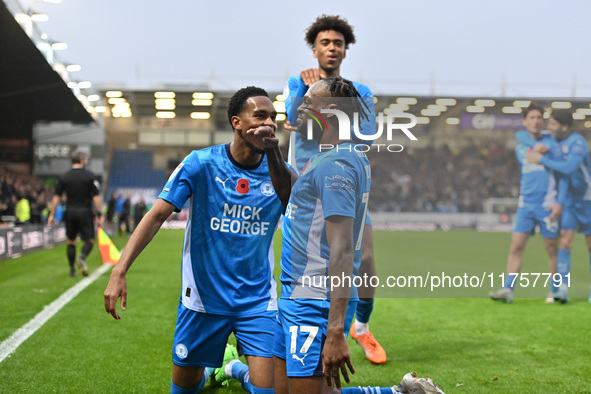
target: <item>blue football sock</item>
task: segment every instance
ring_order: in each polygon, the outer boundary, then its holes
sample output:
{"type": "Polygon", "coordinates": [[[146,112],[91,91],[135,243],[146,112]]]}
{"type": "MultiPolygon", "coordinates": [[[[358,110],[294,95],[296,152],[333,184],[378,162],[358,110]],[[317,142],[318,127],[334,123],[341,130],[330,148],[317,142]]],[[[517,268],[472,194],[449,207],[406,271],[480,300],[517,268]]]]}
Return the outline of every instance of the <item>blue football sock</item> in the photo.
{"type": "Polygon", "coordinates": [[[244,390],[248,393],[253,393],[253,386],[250,381],[249,370],[248,366],[239,361],[237,361],[232,363],[231,368],[231,376],[236,379],[240,382],[244,390]]]}
{"type": "Polygon", "coordinates": [[[274,394],[274,389],[272,388],[261,388],[254,386],[252,386],[253,389],[252,394],[274,394]]]}
{"type": "Polygon", "coordinates": [[[356,312],[356,320],[362,323],[368,323],[370,319],[371,314],[373,310],[374,301],[373,299],[370,301],[359,300],[357,305],[356,312]]]}
{"type": "Polygon", "coordinates": [[[394,392],[391,387],[386,388],[382,388],[378,386],[374,387],[366,386],[368,387],[350,387],[342,388],[341,393],[346,394],[391,394],[394,392]]]}
{"type": "Polygon", "coordinates": [[[570,271],[571,261],[571,251],[566,249],[558,249],[557,267],[557,271],[560,275],[562,280],[562,284],[565,285],[569,282],[566,276],[570,271]]]}
{"type": "Polygon", "coordinates": [[[513,275],[507,275],[507,277],[505,279],[504,287],[513,290],[514,286],[515,278],[517,276],[513,275]]]}

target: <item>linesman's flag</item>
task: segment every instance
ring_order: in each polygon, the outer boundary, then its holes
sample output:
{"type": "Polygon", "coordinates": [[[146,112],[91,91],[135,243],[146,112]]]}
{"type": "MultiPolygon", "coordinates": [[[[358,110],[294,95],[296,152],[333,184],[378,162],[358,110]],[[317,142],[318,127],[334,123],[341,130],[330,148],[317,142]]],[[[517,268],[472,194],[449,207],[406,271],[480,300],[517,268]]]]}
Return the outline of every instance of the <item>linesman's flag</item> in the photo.
{"type": "Polygon", "coordinates": [[[116,265],[120,257],[120,253],[113,243],[112,241],[102,228],[103,227],[98,227],[98,242],[99,248],[104,264],[109,264],[116,265]]]}

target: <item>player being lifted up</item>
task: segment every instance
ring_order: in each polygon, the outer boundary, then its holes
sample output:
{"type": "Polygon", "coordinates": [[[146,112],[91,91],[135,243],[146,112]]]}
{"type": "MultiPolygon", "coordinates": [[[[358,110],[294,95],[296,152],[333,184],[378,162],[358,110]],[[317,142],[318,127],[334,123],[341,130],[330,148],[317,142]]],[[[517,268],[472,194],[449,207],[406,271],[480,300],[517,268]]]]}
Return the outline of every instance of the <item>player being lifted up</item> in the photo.
{"type": "MultiPolygon", "coordinates": [[[[557,177],[552,171],[539,164],[533,164],[526,160],[526,155],[533,149],[521,143],[515,149],[520,171],[520,190],[519,205],[515,218],[506,270],[507,274],[503,288],[488,295],[493,299],[510,303],[513,299],[513,292],[516,280],[516,276],[521,270],[524,249],[537,224],[549,257],[548,268],[550,274],[554,274],[556,270],[557,248],[557,239],[559,231],[559,225],[558,220],[565,202],[568,179],[564,177],[557,177]]],[[[524,112],[523,124],[530,137],[548,148],[550,157],[556,160],[561,160],[562,156],[558,145],[552,136],[542,133],[544,107],[532,103],[524,112]]],[[[556,290],[554,286],[554,281],[551,281],[552,293],[556,290]]]]}
{"type": "MultiPolygon", "coordinates": [[[[560,222],[561,226],[559,247],[557,261],[557,270],[562,279],[562,284],[555,294],[554,299],[563,303],[568,302],[567,284],[568,280],[566,276],[570,273],[571,257],[571,249],[575,231],[585,234],[587,246],[590,251],[589,261],[591,266],[591,162],[586,141],[583,136],[573,131],[573,119],[571,111],[564,109],[556,109],[551,112],[547,128],[555,135],[565,159],[557,160],[548,154],[548,150],[544,145],[538,144],[534,146],[534,151],[525,156],[529,162],[542,165],[569,178],[568,191],[560,222]]],[[[520,135],[524,140],[527,136],[520,135]]],[[[591,303],[591,293],[588,299],[591,303]]]]}
{"type": "MultiPolygon", "coordinates": [[[[359,273],[371,178],[370,164],[365,153],[356,151],[353,140],[339,140],[339,121],[334,113],[324,113],[325,122],[323,127],[307,120],[324,109],[340,110],[352,118],[353,112],[367,118],[367,112],[357,91],[352,83],[339,77],[328,77],[312,85],[305,95],[303,103],[298,108],[298,131],[304,135],[308,132],[307,125],[312,123],[312,133],[316,143],[334,147],[312,157],[304,167],[291,192],[282,223],[281,296],[279,303],[279,323],[273,348],[275,392],[280,393],[326,393],[341,388],[341,375],[349,383],[348,371],[354,373],[344,332],[346,311],[350,303],[355,306],[357,299],[357,289],[344,279],[337,284],[332,278],[352,278],[359,273]]],[[[297,176],[289,171],[276,147],[276,139],[269,139],[268,157],[271,176],[276,190],[281,194],[297,176]]],[[[397,387],[342,388],[342,393],[374,393],[423,392],[442,393],[430,379],[413,379],[411,388],[397,387]]]]}
{"type": "MultiPolygon", "coordinates": [[[[340,76],[340,67],[350,45],[356,42],[353,27],[344,19],[339,16],[320,15],[307,29],[305,39],[318,63],[318,67],[304,70],[297,76],[289,78],[284,89],[285,102],[288,119],[285,126],[291,130],[289,147],[288,160],[296,174],[300,174],[307,161],[319,151],[318,144],[314,141],[303,138],[296,131],[295,123],[297,116],[295,109],[300,105],[302,98],[312,85],[323,78],[340,76]]],[[[387,359],[386,353],[369,330],[369,322],[374,303],[375,288],[371,287],[360,289],[360,299],[356,309],[348,309],[346,328],[348,330],[355,314],[356,320],[351,330],[351,335],[363,348],[367,358],[374,363],[379,364],[385,363],[387,359]]],[[[373,235],[371,221],[368,214],[365,229],[365,235],[363,243],[360,275],[371,277],[376,275],[373,244],[373,235]]],[[[375,131],[375,114],[373,98],[373,94],[368,87],[357,82],[351,81],[369,109],[368,117],[360,120],[360,130],[362,134],[374,135],[375,131]]]]}
{"type": "Polygon", "coordinates": [[[277,223],[283,211],[283,206],[272,185],[262,144],[264,137],[273,137],[276,130],[276,112],[266,91],[255,87],[247,87],[236,92],[229,101],[228,118],[234,131],[234,140],[231,144],[215,146],[190,153],[173,172],[156,202],[133,233],[112,273],[104,295],[105,309],[116,319],[121,319],[116,309],[117,298],[121,298],[121,308],[125,310],[127,298],[126,272],[173,211],[179,211],[188,200],[191,208],[185,234],[182,261],[182,287],[173,346],[173,368],[171,386],[171,393],[193,393],[199,391],[215,368],[222,366],[225,345],[232,331],[243,349],[250,367],[250,377],[247,366],[237,364],[236,375],[247,392],[266,393],[273,392],[271,349],[276,322],[276,286],[272,275],[273,265],[272,240],[277,223]],[[265,130],[264,134],[247,134],[247,130],[261,128],[265,130]]]}

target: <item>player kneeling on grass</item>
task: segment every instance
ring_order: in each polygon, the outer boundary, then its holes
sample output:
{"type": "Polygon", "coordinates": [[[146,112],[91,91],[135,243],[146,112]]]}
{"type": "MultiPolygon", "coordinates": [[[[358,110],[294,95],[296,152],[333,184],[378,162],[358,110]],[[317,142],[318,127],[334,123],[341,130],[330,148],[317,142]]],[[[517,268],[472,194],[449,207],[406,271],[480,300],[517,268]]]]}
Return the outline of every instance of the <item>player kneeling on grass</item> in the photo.
{"type": "MultiPolygon", "coordinates": [[[[125,311],[127,298],[126,272],[173,211],[179,211],[190,199],[190,212],[184,240],[182,263],[182,287],[173,346],[173,368],[171,386],[171,393],[195,393],[201,389],[214,369],[236,357],[235,350],[229,346],[224,356],[224,349],[230,333],[234,333],[246,356],[250,369],[242,364],[234,364],[234,376],[239,377],[246,391],[254,393],[273,392],[271,347],[276,323],[276,286],[272,275],[273,263],[272,240],[277,223],[284,209],[270,179],[266,156],[261,143],[265,137],[273,137],[276,130],[276,112],[266,91],[255,87],[248,87],[237,91],[229,101],[228,117],[234,131],[234,139],[232,143],[194,151],[187,156],[172,174],[151,210],[147,213],[131,236],[118,263],[113,270],[104,295],[105,309],[116,319],[121,319],[116,309],[117,299],[121,297],[121,308],[125,311]],[[247,130],[261,128],[266,132],[260,134],[247,134],[247,130]]],[[[225,379],[223,367],[215,373],[218,379],[225,379]]]]}
{"type": "MultiPolygon", "coordinates": [[[[330,77],[322,80],[311,86],[298,110],[298,130],[304,136],[311,132],[318,145],[334,147],[316,154],[304,167],[299,178],[289,170],[282,159],[277,158],[279,151],[273,146],[274,138],[265,140],[269,145],[267,152],[271,177],[276,190],[283,196],[286,180],[297,179],[286,204],[286,211],[282,222],[281,297],[279,304],[279,320],[273,348],[275,391],[279,393],[325,393],[341,389],[340,373],[349,382],[348,370],[354,373],[344,332],[345,315],[349,301],[357,302],[357,291],[344,281],[337,284],[330,278],[351,277],[359,273],[371,178],[369,161],[365,153],[355,151],[353,140],[340,140],[338,113],[345,113],[351,120],[355,112],[360,118],[368,116],[357,91],[351,82],[340,77],[330,77]],[[307,121],[315,114],[322,113],[322,109],[330,109],[331,113],[324,113],[324,126],[307,121]]],[[[360,393],[441,392],[433,382],[422,378],[423,390],[414,379],[410,389],[393,387],[343,388],[342,393],[360,393]]],[[[263,133],[259,129],[252,134],[263,133]]]]}

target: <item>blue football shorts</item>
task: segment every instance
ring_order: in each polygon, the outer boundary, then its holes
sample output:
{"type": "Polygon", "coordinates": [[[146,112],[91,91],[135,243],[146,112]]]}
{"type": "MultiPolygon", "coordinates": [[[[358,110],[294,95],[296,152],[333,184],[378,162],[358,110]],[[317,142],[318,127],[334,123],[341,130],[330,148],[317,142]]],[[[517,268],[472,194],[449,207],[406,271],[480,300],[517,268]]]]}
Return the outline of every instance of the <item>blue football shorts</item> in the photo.
{"type": "Polygon", "coordinates": [[[578,232],[587,235],[591,235],[591,201],[578,201],[564,206],[561,218],[561,229],[568,230],[578,230],[578,232]]]}
{"type": "Polygon", "coordinates": [[[513,231],[515,233],[524,233],[533,234],[536,225],[538,225],[540,230],[540,235],[544,238],[557,238],[559,234],[559,225],[558,221],[550,221],[548,218],[551,212],[545,208],[539,205],[525,204],[522,206],[518,207],[515,217],[513,231]]]}
{"type": "MultiPolygon", "coordinates": [[[[273,347],[273,355],[286,361],[287,377],[301,377],[324,376],[321,354],[326,337],[326,333],[330,301],[317,299],[289,299],[281,298],[279,302],[278,321],[273,347]]],[[[351,301],[349,305],[347,315],[352,317],[357,305],[357,301],[351,301]]],[[[344,331],[348,333],[351,322],[350,318],[348,324],[345,322],[344,331]]]]}
{"type": "Polygon", "coordinates": [[[272,357],[272,347],[275,331],[277,311],[274,310],[248,317],[219,315],[198,312],[188,309],[180,301],[178,311],[173,346],[173,364],[180,366],[199,366],[216,368],[222,366],[225,347],[230,334],[234,334],[245,355],[249,356],[272,357]]]}

